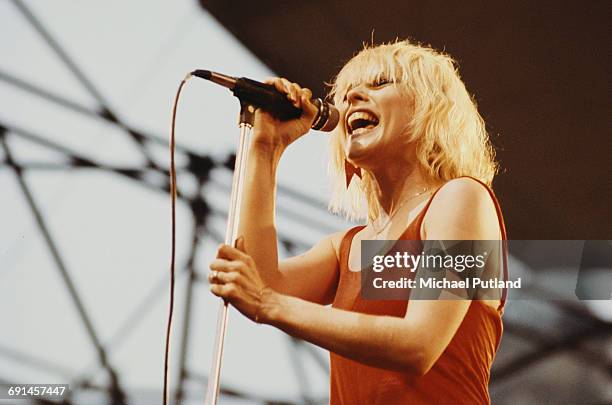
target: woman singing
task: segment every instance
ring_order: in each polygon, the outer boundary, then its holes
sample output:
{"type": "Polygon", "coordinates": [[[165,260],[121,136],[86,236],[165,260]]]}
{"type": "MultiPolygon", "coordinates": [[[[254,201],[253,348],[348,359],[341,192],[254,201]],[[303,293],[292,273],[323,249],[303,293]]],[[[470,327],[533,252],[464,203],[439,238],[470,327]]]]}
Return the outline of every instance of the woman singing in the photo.
{"type": "Polygon", "coordinates": [[[490,370],[501,337],[503,300],[363,300],[360,295],[360,241],[365,240],[504,240],[506,236],[498,202],[489,187],[496,171],[494,155],[484,124],[450,57],[429,48],[403,41],[364,49],[347,63],[336,77],[331,94],[342,118],[331,140],[331,168],[337,185],[331,208],[352,218],[365,218],[366,224],[325,237],[305,254],[279,262],[274,217],[276,169],[284,150],[309,130],[317,109],[310,103],[311,92],[282,78],[268,81],[304,111],[302,118],[282,123],[261,110],[256,115],[243,198],[237,248],[221,245],[209,276],[212,293],[225,299],[251,320],[270,325],[331,351],[331,404],[489,404],[488,385],[490,370]]]}

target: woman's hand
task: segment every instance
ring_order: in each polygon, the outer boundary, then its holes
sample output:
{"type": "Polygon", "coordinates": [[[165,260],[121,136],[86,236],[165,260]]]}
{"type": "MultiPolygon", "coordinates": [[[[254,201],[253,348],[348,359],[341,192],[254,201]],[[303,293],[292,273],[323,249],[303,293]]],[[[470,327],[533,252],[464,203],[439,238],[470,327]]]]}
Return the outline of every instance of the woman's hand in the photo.
{"type": "Polygon", "coordinates": [[[275,293],[263,281],[259,275],[254,260],[244,250],[244,240],[241,236],[237,242],[237,248],[224,244],[219,247],[217,257],[210,265],[211,272],[208,277],[211,292],[232,305],[248,318],[258,323],[266,322],[267,316],[270,298],[275,293]]]}
{"type": "Polygon", "coordinates": [[[279,91],[286,94],[288,99],[292,102],[294,106],[302,110],[303,112],[300,118],[287,121],[281,121],[275,118],[270,114],[260,109],[256,111],[255,116],[252,141],[253,145],[283,149],[300,137],[309,131],[316,115],[318,109],[311,102],[312,92],[308,89],[301,88],[300,86],[283,78],[274,78],[265,81],[265,83],[273,85],[279,91]]]}

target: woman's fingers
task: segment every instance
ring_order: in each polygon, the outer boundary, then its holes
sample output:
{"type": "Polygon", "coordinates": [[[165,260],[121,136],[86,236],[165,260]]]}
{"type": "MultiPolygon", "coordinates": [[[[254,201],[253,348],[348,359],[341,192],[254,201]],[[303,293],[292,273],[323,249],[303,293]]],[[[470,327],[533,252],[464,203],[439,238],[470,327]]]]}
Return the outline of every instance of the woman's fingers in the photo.
{"type": "Polygon", "coordinates": [[[284,78],[280,78],[276,77],[277,78],[270,78],[264,81],[264,83],[273,85],[279,92],[287,94],[287,98],[291,99],[291,82],[284,78]]]}
{"type": "Polygon", "coordinates": [[[266,150],[283,150],[294,141],[308,132],[316,115],[316,107],[310,102],[311,92],[283,78],[266,79],[266,83],[271,85],[282,94],[297,108],[302,110],[303,114],[297,119],[285,120],[280,120],[275,116],[274,112],[257,109],[254,122],[254,135],[252,138],[252,144],[266,147],[266,150]]]}
{"type": "Polygon", "coordinates": [[[213,260],[209,266],[212,271],[225,272],[239,272],[243,270],[246,266],[244,262],[240,261],[235,261],[216,258],[218,259],[213,260]]]}
{"type": "Polygon", "coordinates": [[[210,283],[210,291],[215,295],[222,298],[228,303],[234,306],[242,313],[248,317],[258,322],[258,312],[261,302],[263,292],[266,286],[261,279],[257,271],[253,259],[244,252],[245,248],[243,238],[239,238],[236,242],[236,248],[224,244],[220,246],[217,258],[211,262],[210,267],[211,271],[208,276],[208,280],[210,283]]]}
{"type": "Polygon", "coordinates": [[[309,100],[311,99],[313,95],[311,90],[307,88],[303,88],[302,90],[301,88],[301,97],[304,99],[309,100]]]}
{"type": "Polygon", "coordinates": [[[265,83],[274,85],[277,90],[283,93],[287,94],[287,98],[292,101],[292,102],[296,107],[300,108],[309,104],[316,110],[316,108],[310,102],[312,95],[312,91],[306,88],[303,88],[296,83],[291,82],[284,78],[270,78],[265,81],[265,83]]]}
{"type": "Polygon", "coordinates": [[[230,260],[240,260],[248,263],[252,260],[250,256],[239,249],[226,244],[221,244],[218,249],[217,258],[225,259],[230,260]]]}
{"type": "Polygon", "coordinates": [[[236,287],[232,284],[211,284],[210,289],[210,290],[213,294],[217,296],[225,299],[229,299],[233,297],[235,295],[236,291],[236,287]]]}
{"type": "Polygon", "coordinates": [[[303,110],[309,118],[314,119],[317,113],[317,108],[312,102],[312,92],[308,89],[303,89],[301,96],[301,105],[303,110]]]}
{"type": "Polygon", "coordinates": [[[301,92],[302,90],[300,86],[294,83],[292,83],[291,82],[289,91],[290,97],[290,99],[297,108],[301,108],[301,92]]]}
{"type": "Polygon", "coordinates": [[[238,272],[221,272],[216,270],[212,270],[208,276],[208,280],[210,284],[222,284],[235,283],[238,279],[240,275],[238,272]]]}
{"type": "Polygon", "coordinates": [[[283,90],[280,90],[288,94],[291,94],[291,90],[292,84],[290,81],[285,78],[280,78],[279,80],[283,87],[283,90]]]}

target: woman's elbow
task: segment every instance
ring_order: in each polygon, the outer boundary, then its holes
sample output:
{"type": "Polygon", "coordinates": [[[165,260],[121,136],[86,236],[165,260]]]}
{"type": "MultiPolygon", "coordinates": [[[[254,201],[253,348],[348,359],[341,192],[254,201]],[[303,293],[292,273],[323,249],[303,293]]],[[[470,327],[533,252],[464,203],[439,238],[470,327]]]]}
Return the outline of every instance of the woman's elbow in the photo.
{"type": "Polygon", "coordinates": [[[415,350],[416,349],[412,348],[409,353],[403,356],[404,360],[402,367],[404,371],[414,376],[421,377],[428,373],[436,362],[437,357],[433,355],[429,352],[423,348],[415,350]]]}

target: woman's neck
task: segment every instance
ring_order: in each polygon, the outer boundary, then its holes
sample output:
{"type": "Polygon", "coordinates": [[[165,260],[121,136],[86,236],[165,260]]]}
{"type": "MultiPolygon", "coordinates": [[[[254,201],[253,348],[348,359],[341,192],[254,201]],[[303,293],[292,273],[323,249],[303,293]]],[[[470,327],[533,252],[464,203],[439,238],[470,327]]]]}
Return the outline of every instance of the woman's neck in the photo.
{"type": "Polygon", "coordinates": [[[387,166],[383,169],[374,171],[372,173],[375,179],[377,199],[381,209],[380,216],[387,217],[396,213],[405,201],[425,193],[436,186],[435,182],[428,178],[418,166],[405,164],[398,167],[393,167],[387,166]]]}

